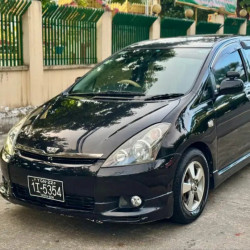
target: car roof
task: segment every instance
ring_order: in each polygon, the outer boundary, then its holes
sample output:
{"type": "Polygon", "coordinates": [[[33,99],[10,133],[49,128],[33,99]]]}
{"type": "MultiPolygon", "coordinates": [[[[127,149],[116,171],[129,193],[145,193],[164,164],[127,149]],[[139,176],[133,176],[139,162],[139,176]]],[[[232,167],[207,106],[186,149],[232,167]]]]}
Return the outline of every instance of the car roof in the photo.
{"type": "Polygon", "coordinates": [[[188,47],[193,48],[191,47],[198,48],[211,48],[218,44],[219,43],[223,43],[227,41],[238,40],[250,40],[250,37],[243,36],[225,35],[197,35],[195,36],[176,37],[172,38],[164,38],[155,40],[151,40],[139,42],[128,46],[128,48],[156,48],[177,47],[188,47]]]}

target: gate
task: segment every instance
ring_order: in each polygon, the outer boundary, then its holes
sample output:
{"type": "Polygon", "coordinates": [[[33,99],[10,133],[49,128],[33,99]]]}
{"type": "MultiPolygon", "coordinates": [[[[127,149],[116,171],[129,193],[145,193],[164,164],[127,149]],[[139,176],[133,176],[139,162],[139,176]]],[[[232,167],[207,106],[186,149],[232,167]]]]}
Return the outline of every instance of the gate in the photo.
{"type": "Polygon", "coordinates": [[[154,23],[157,18],[155,17],[150,16],[136,15],[124,13],[118,13],[114,16],[112,26],[112,53],[114,53],[127,46],[133,43],[149,39],[149,34],[150,26],[154,23]]]}
{"type": "Polygon", "coordinates": [[[103,14],[103,10],[97,9],[78,8],[62,6],[49,6],[43,10],[43,47],[44,65],[61,65],[84,64],[93,64],[97,63],[97,47],[96,24],[99,19],[103,14]]]}
{"type": "Polygon", "coordinates": [[[27,10],[31,3],[31,1],[27,1],[25,0],[21,1],[17,0],[10,0],[6,1],[4,0],[0,0],[0,66],[18,66],[23,65],[23,42],[22,33],[23,35],[22,26],[22,16],[27,10]]]}
{"type": "Polygon", "coordinates": [[[227,18],[225,19],[224,28],[224,34],[238,34],[239,32],[240,26],[245,22],[245,18],[227,18]]]}
{"type": "Polygon", "coordinates": [[[187,31],[192,24],[193,24],[193,20],[184,19],[170,18],[162,18],[161,23],[161,36],[162,38],[171,37],[181,36],[185,36],[187,35],[187,31]]]}
{"type": "Polygon", "coordinates": [[[219,29],[221,26],[222,25],[218,23],[214,23],[201,21],[199,22],[198,23],[196,27],[196,34],[216,34],[216,33],[219,29]]]}

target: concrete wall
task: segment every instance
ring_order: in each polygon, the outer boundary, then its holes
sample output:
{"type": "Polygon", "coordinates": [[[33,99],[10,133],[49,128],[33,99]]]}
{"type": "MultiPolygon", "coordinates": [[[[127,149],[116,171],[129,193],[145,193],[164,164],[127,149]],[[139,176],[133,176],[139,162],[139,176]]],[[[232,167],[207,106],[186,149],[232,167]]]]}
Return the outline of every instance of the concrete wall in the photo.
{"type": "Polygon", "coordinates": [[[42,74],[42,82],[43,80],[42,89],[33,87],[33,97],[37,96],[37,103],[31,103],[28,93],[29,93],[30,82],[29,75],[30,75],[29,70],[27,66],[20,67],[4,68],[6,69],[0,68],[0,106],[17,107],[25,106],[30,105],[39,105],[43,103],[52,98],[66,89],[71,85],[72,85],[77,77],[82,76],[88,72],[94,65],[82,66],[58,66],[44,67],[42,74]]]}
{"type": "Polygon", "coordinates": [[[27,95],[29,83],[28,72],[28,67],[23,66],[25,67],[16,67],[8,68],[10,67],[0,68],[0,106],[19,107],[28,105],[28,95],[27,95]]]}
{"type": "Polygon", "coordinates": [[[43,78],[43,97],[42,102],[46,102],[45,101],[50,99],[66,89],[75,82],[76,77],[82,76],[88,72],[94,65],[89,65],[87,66],[56,66],[44,67],[43,78]]]}

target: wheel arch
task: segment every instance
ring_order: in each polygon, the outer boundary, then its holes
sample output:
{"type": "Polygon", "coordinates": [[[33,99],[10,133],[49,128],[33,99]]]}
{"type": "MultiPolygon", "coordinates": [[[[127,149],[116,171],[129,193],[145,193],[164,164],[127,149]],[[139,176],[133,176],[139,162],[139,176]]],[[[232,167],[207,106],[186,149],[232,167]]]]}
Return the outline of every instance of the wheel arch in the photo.
{"type": "Polygon", "coordinates": [[[191,144],[184,150],[183,154],[192,148],[194,148],[200,150],[204,155],[207,161],[209,167],[210,181],[210,188],[214,188],[214,178],[213,174],[214,170],[214,159],[211,152],[210,148],[203,142],[202,142],[198,141],[200,142],[195,142],[191,144]]]}

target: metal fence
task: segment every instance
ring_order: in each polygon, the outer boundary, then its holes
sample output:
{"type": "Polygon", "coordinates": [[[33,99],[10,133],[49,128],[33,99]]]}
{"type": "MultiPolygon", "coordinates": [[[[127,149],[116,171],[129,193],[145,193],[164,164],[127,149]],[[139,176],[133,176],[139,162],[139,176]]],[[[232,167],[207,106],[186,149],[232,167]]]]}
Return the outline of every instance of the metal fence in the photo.
{"type": "Polygon", "coordinates": [[[22,0],[24,1],[14,0],[0,0],[0,66],[18,66],[23,65],[23,53],[22,30],[22,17],[28,8],[31,3],[30,1],[22,0]]]}
{"type": "Polygon", "coordinates": [[[171,37],[182,36],[186,36],[188,28],[193,24],[193,20],[183,19],[173,18],[169,18],[165,17],[167,18],[162,18],[161,23],[161,36],[162,38],[171,37]]]}
{"type": "Polygon", "coordinates": [[[62,65],[85,64],[92,64],[97,63],[97,47],[96,24],[99,19],[103,14],[103,10],[68,7],[64,6],[51,6],[43,9],[43,47],[44,65],[62,65]]]}
{"type": "Polygon", "coordinates": [[[229,18],[229,17],[225,19],[224,26],[224,34],[238,34],[239,32],[240,26],[244,23],[246,19],[244,18],[229,18]]]}
{"type": "Polygon", "coordinates": [[[149,39],[149,32],[150,26],[154,23],[157,18],[152,16],[147,16],[130,14],[122,13],[118,13],[114,16],[112,26],[112,53],[114,53],[127,46],[133,43],[149,39]]]}
{"type": "Polygon", "coordinates": [[[200,22],[198,22],[196,28],[196,34],[216,34],[216,33],[219,29],[221,26],[222,25],[218,23],[214,23],[202,21],[200,22]]]}

